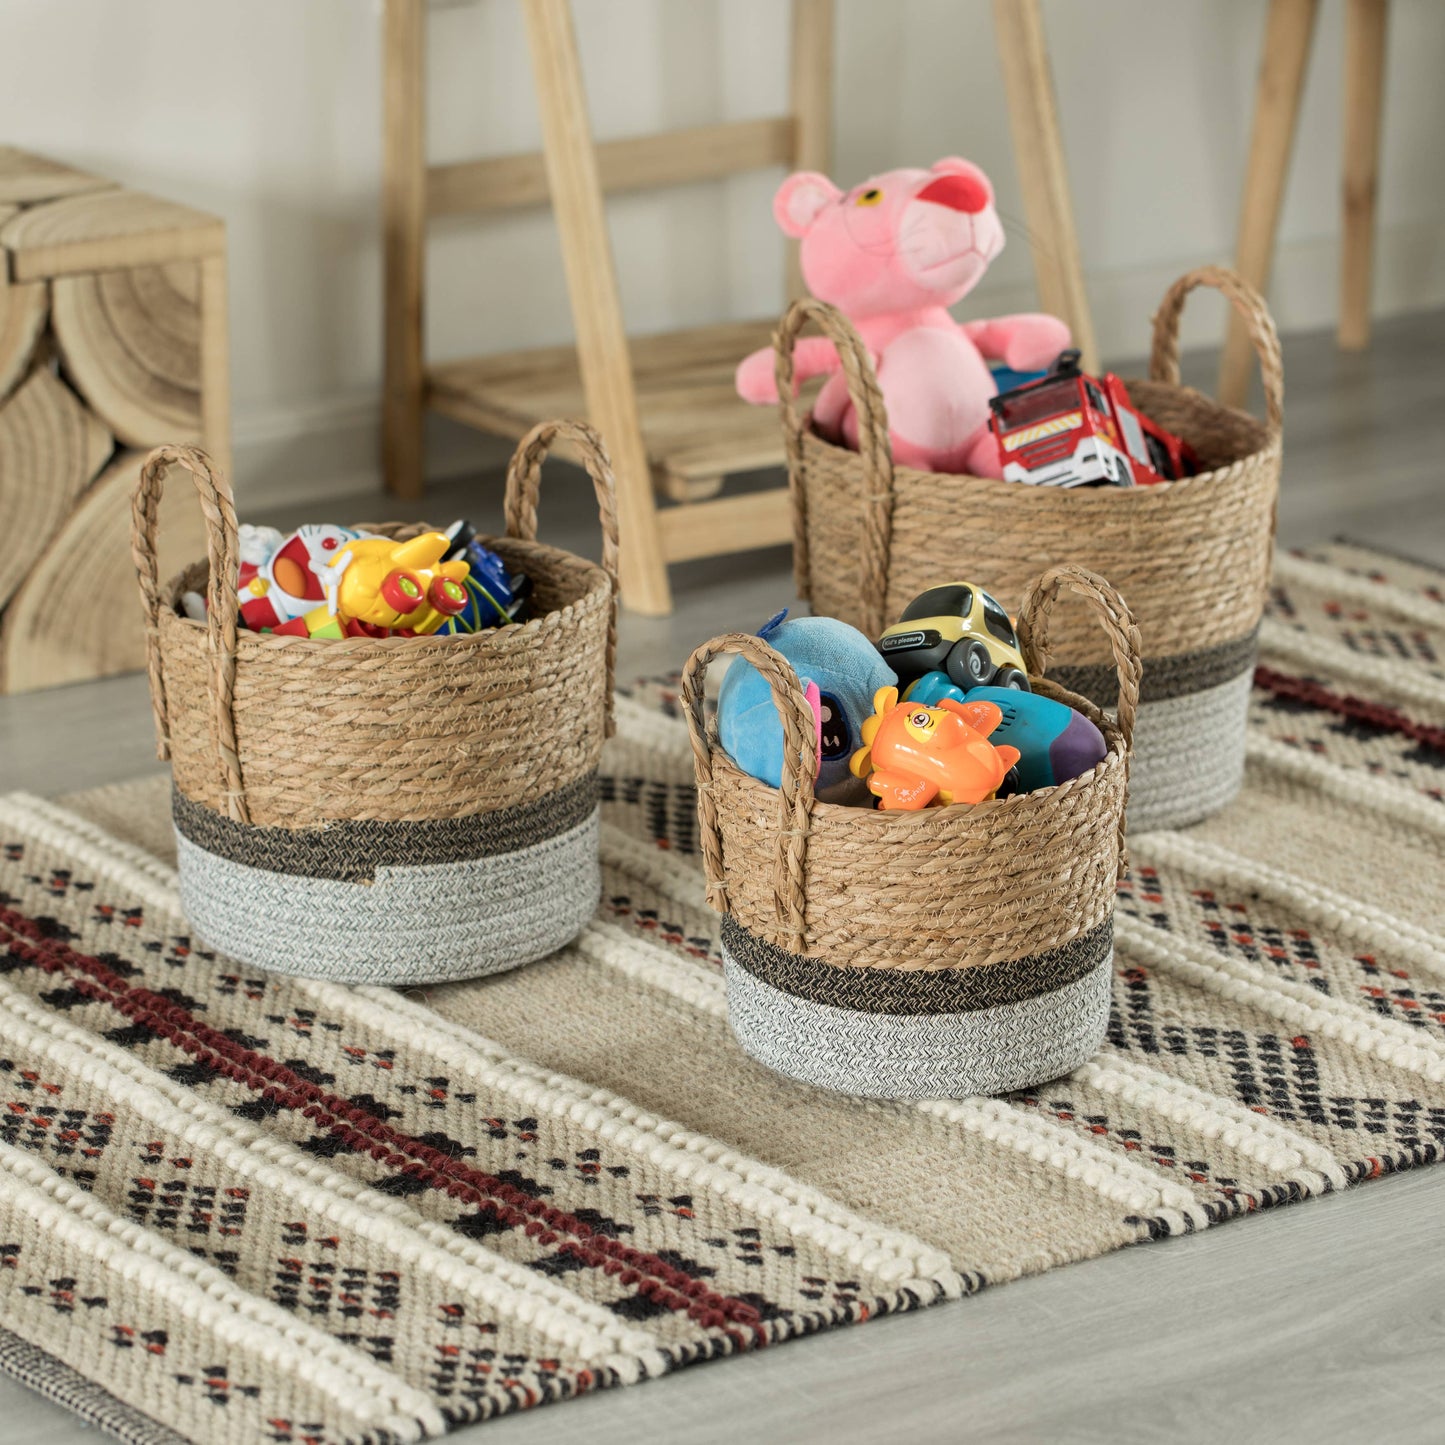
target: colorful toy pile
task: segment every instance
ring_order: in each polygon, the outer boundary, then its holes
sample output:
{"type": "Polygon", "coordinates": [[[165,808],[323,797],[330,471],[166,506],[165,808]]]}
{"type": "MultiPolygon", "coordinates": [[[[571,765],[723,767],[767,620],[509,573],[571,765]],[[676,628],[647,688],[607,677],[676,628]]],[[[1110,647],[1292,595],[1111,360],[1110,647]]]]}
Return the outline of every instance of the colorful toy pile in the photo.
{"type": "MultiPolygon", "coordinates": [[[[774,617],[758,634],[792,664],[815,715],[819,738],[817,794],[823,801],[906,810],[967,803],[1050,787],[1086,773],[1106,757],[1106,740],[1096,724],[1068,705],[1032,692],[1012,622],[999,604],[978,586],[959,580],[929,589],[914,600],[875,646],[864,634],[834,619],[774,617]]],[[[739,657],[728,670],[718,700],[718,740],[742,770],[775,787],[780,785],[783,730],[766,684],[751,663],[739,657]]]]}
{"type": "MultiPolygon", "coordinates": [[[[480,541],[472,524],[461,520],[445,531],[431,531],[403,541],[333,524],[305,525],[286,537],[275,528],[244,525],[239,529],[240,557],[238,587],[241,623],[253,631],[316,638],[465,635],[523,620],[532,585],[524,573],[509,573],[504,560],[480,541]]],[[[186,614],[198,620],[204,619],[204,599],[191,591],[181,599],[186,614]]]]}
{"type": "MultiPolygon", "coordinates": [[[[958,323],[948,309],[972,291],[1005,244],[990,178],[970,161],[950,156],[925,169],[899,169],[872,177],[845,193],[820,173],[800,172],[785,178],[774,198],[774,216],[784,233],[800,241],[801,270],[813,296],[840,310],[870,350],[889,421],[892,460],[908,467],[1069,488],[1094,484],[1151,485],[1193,474],[1198,462],[1189,446],[1137,411],[1123,383],[1112,372],[1099,379],[1081,374],[1065,322],[1048,314],[1019,314],[958,323]]],[[[828,377],[812,408],[812,426],[824,439],[858,450],[858,425],[833,341],[807,337],[793,350],[795,378],[828,377]]],[[[743,359],[736,372],[736,390],[753,404],[777,404],[774,351],[767,347],[743,359]]]]}

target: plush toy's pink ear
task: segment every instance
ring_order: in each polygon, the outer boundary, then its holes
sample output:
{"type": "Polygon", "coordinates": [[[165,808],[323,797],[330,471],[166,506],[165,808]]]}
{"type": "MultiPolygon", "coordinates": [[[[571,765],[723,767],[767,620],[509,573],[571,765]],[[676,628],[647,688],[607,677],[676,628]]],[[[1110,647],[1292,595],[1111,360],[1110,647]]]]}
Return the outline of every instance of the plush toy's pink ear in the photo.
{"type": "Polygon", "coordinates": [[[821,210],[840,196],[841,192],[827,177],[815,172],[797,172],[787,177],[776,192],[773,204],[774,215],[780,228],[789,237],[800,238],[809,230],[821,210]]]}
{"type": "MultiPolygon", "coordinates": [[[[954,156],[942,158],[930,167],[931,172],[942,175],[960,175],[972,181],[981,188],[985,198],[984,204],[991,203],[995,197],[992,185],[984,171],[974,163],[963,158],[954,156]]],[[[983,208],[970,206],[970,210],[983,208]]]]}

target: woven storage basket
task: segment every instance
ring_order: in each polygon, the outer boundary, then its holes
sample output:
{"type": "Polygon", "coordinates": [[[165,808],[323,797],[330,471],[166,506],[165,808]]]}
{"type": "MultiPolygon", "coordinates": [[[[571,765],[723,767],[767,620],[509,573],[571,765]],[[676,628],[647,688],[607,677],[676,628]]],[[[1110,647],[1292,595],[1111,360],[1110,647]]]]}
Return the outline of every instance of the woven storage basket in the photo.
{"type": "MultiPolygon", "coordinates": [[[[1064,490],[895,467],[890,454],[887,418],[869,352],[842,314],[814,300],[795,303],[774,337],[794,515],[796,584],[817,613],[838,616],[875,637],[921,592],[943,580],[966,577],[1002,598],[1013,597],[1042,566],[1070,561],[1106,577],[1126,599],[1143,637],[1145,667],[1135,743],[1130,822],[1137,829],[1183,825],[1220,809],[1237,793],[1243,776],[1246,713],[1259,625],[1269,577],[1281,455],[1282,369],[1276,330],[1260,296],[1231,271],[1210,267],[1188,273],[1170,288],[1155,318],[1149,380],[1128,383],[1140,409],[1193,444],[1205,470],[1193,478],[1154,486],[1064,490]],[[1178,383],[1178,326],[1186,296],[1201,284],[1221,290],[1244,319],[1262,365],[1267,421],[1227,408],[1178,383]],[[820,439],[794,401],[792,347],[806,322],[814,320],[837,347],[859,425],[858,453],[820,439]]],[[[1081,606],[1073,602],[1061,609],[1055,628],[1056,680],[1107,707],[1114,703],[1107,650],[1081,606]]]]}
{"type": "MultiPolygon", "coordinates": [[[[512,457],[506,483],[506,538],[486,541],[534,582],[534,619],[469,636],[323,640],[237,630],[237,521],[229,485],[202,453],[185,447],[158,448],[144,466],[134,499],[133,542],[148,633],[150,683],[161,757],[171,757],[182,905],[199,938],[243,962],[271,970],[349,982],[416,984],[477,976],[526,963],[564,946],[591,918],[599,896],[597,766],[611,719],[617,595],[617,528],[612,473],[600,437],[581,423],[555,422],[534,428],[512,457]],[[535,540],[539,465],[559,437],[579,452],[595,484],[604,538],[602,567],[535,540]],[[159,586],[155,548],[157,511],[165,474],[175,464],[192,474],[206,520],[208,560],[159,586]],[[186,588],[205,589],[209,614],[204,624],[178,614],[176,602],[186,588]]],[[[424,529],[387,524],[367,529],[405,537],[424,529]]]]}
{"type": "Polygon", "coordinates": [[[824,803],[815,799],[816,737],[813,715],[790,664],[758,638],[730,633],[696,649],[683,672],[683,695],[695,759],[700,830],[710,903],[720,911],[729,1018],[743,1050],[782,1074],[841,1092],[886,1097],[955,1097],[1008,1091],[1060,1076],[1089,1059],[1104,1039],[1110,1010],[1115,884],[1124,866],[1123,826],[1140,671],[1138,632],[1111,586],[1079,568],[1054,567],[1030,585],[1023,601],[1018,632],[1032,675],[1047,664],[1045,631],[1061,588],[1074,592],[1102,624],[1118,671],[1117,723],[1085,699],[1035,675],[1035,688],[1080,710],[1104,729],[1109,753],[1091,772],[1048,789],[998,800],[902,813],[824,803]],[[742,772],[718,743],[715,722],[705,722],[703,688],[708,663],[727,652],[747,658],[769,684],[784,727],[784,768],[778,790],[742,772]]]}

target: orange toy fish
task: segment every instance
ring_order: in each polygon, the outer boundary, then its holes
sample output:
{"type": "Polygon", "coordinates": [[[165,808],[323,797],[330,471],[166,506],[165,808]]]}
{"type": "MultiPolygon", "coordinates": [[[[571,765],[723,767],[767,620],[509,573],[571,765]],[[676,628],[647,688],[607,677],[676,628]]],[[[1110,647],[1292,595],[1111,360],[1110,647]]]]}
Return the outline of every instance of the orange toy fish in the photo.
{"type": "Polygon", "coordinates": [[[1003,720],[999,707],[991,702],[943,699],[937,707],[898,702],[898,689],[884,686],[874,694],[874,714],[862,723],[863,747],[852,755],[849,770],[866,782],[885,808],[916,810],[933,804],[976,803],[992,796],[1021,754],[1012,746],[995,746],[986,739],[1003,720]]]}

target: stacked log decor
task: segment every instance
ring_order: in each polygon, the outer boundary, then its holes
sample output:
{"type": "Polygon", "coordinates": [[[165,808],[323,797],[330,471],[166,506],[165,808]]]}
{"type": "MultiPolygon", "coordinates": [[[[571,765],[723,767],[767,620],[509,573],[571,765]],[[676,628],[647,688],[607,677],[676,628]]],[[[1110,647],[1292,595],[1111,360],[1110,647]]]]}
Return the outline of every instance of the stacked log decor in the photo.
{"type": "MultiPolygon", "coordinates": [[[[145,648],[129,546],[130,496],[147,450],[165,442],[198,442],[229,469],[229,401],[225,234],[219,218],[13,148],[0,147],[0,515],[5,523],[0,562],[0,692],[15,692],[144,668],[145,648]]],[[[168,575],[204,549],[200,520],[179,506],[174,526],[168,520],[162,574],[168,575]]]]}

